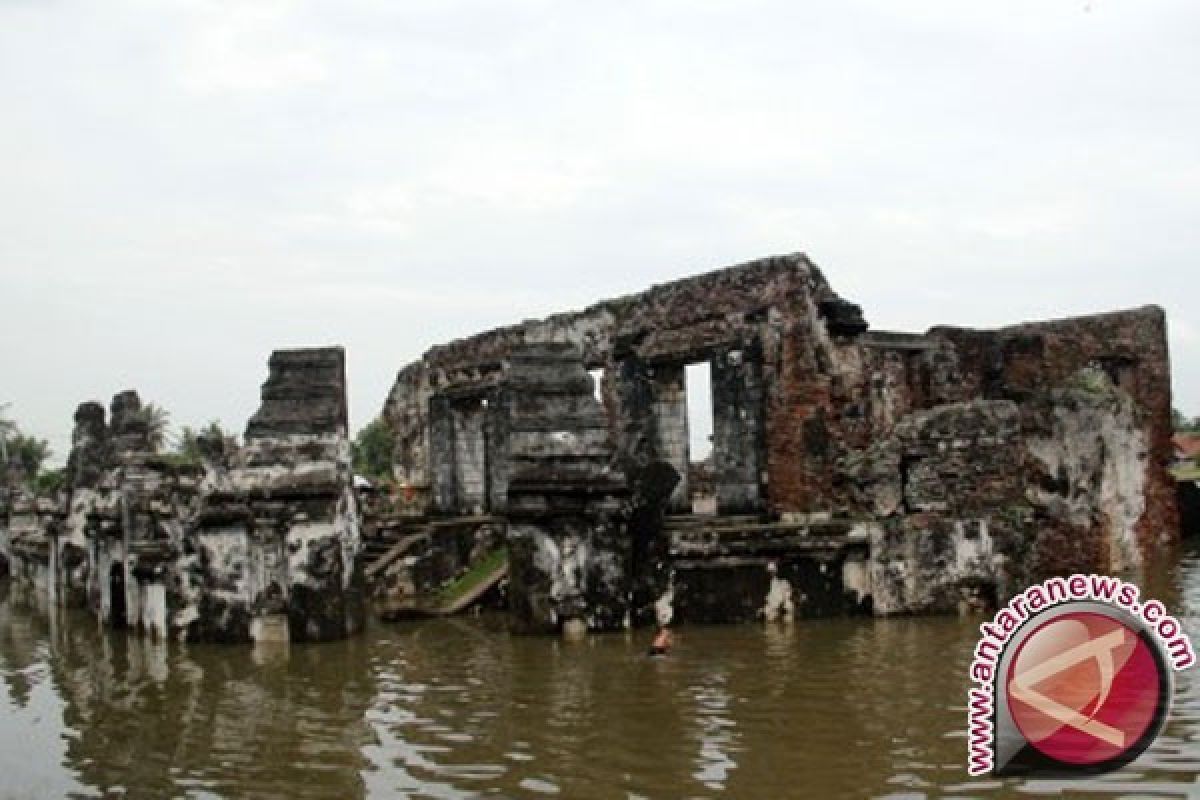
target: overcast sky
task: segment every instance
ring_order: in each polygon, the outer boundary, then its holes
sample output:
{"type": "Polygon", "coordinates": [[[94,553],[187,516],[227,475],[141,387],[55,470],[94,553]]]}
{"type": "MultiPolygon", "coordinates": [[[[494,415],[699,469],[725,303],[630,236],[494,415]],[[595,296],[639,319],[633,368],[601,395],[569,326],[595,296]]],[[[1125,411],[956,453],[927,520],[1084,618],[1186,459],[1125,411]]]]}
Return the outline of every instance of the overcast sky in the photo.
{"type": "Polygon", "coordinates": [[[339,343],[347,347],[353,429],[378,413],[397,369],[435,343],[767,254],[806,251],[877,329],[923,330],[936,323],[984,326],[1157,303],[1169,312],[1176,406],[1200,416],[1200,4],[1192,0],[1069,0],[905,2],[762,0],[639,2],[339,0],[321,3],[267,2],[0,0],[0,399],[26,430],[50,439],[60,461],[66,455],[74,406],[130,387],[169,410],[176,425],[218,420],[240,431],[256,406],[271,349],[339,343]]]}

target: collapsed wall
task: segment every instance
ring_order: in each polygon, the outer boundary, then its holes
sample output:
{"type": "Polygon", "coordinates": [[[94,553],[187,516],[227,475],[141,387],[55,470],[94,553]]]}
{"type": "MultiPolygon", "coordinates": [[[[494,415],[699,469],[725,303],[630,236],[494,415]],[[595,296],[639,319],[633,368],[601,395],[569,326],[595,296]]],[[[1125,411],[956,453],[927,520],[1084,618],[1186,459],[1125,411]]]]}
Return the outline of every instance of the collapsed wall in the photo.
{"type": "Polygon", "coordinates": [[[262,389],[262,405],[246,427],[245,446],[231,457],[211,460],[208,481],[190,538],[193,552],[186,560],[182,595],[190,638],[243,641],[253,639],[322,640],[346,637],[361,629],[364,619],[362,576],[356,558],[361,538],[351,470],[345,399],[344,356],[340,347],[315,350],[276,351],[270,358],[270,374],[262,389]]]}
{"type": "Polygon", "coordinates": [[[110,627],[139,629],[154,637],[222,641],[332,639],[359,631],[364,618],[361,571],[356,560],[360,536],[346,425],[344,355],[340,348],[273,352],[261,407],[247,426],[245,447],[238,448],[221,438],[201,438],[202,463],[185,463],[153,452],[149,417],[132,389],[114,396],[106,422],[104,406],[90,401],[78,407],[66,471],[67,488],[57,499],[20,496],[0,521],[0,539],[14,567],[15,583],[52,603],[89,608],[110,627]]]}
{"type": "Polygon", "coordinates": [[[1169,474],[1170,382],[1163,312],[1154,307],[984,331],[938,326],[921,335],[870,331],[859,307],[841,298],[805,255],[773,257],[667,284],[587,308],[481,334],[434,348],[399,373],[383,412],[397,436],[394,474],[419,511],[442,516],[514,513],[506,388],[526,347],[552,342],[571,347],[599,381],[614,469],[625,475],[629,494],[625,534],[631,553],[624,581],[634,622],[648,620],[647,603],[710,621],[776,613],[835,613],[859,607],[886,614],[993,604],[1032,579],[1075,570],[1113,572],[1136,570],[1159,545],[1179,535],[1169,474]],[[706,362],[712,375],[713,455],[702,471],[716,507],[715,521],[694,515],[689,476],[699,474],[689,450],[686,366],[706,362]],[[650,501],[666,476],[668,518],[650,501]]]}

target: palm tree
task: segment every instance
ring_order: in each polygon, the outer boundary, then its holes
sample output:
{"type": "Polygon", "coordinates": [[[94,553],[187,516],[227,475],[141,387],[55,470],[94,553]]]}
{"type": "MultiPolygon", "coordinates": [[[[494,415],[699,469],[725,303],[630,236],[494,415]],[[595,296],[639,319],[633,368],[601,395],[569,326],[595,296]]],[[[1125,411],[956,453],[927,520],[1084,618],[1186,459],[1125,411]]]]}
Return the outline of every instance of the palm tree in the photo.
{"type": "Polygon", "coordinates": [[[152,452],[158,452],[165,442],[169,419],[169,412],[153,403],[148,403],[138,410],[137,414],[146,426],[147,442],[152,452]]]}
{"type": "Polygon", "coordinates": [[[200,461],[199,432],[190,426],[184,424],[175,440],[174,445],[175,452],[186,461],[191,462],[200,461]]]}
{"type": "Polygon", "coordinates": [[[200,431],[201,435],[211,439],[220,439],[223,443],[226,451],[232,451],[237,449],[238,445],[238,434],[227,431],[218,420],[211,420],[207,426],[200,431]]]}

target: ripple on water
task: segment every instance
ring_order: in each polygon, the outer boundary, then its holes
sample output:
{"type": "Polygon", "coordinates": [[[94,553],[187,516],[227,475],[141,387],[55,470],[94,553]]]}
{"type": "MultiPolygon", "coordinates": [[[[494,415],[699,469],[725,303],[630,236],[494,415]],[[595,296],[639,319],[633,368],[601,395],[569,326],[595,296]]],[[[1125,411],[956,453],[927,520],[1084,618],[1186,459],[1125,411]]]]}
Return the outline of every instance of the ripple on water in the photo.
{"type": "MultiPolygon", "coordinates": [[[[1051,795],[1065,787],[1048,781],[966,781],[963,765],[966,675],[977,622],[953,619],[807,621],[793,625],[681,629],[671,658],[645,659],[646,634],[601,636],[575,646],[547,638],[510,636],[481,622],[454,620],[372,627],[363,640],[295,648],[282,658],[256,661],[241,648],[155,646],[136,638],[101,634],[86,615],[63,614],[54,628],[0,602],[0,742],[5,786],[32,796],[104,795],[126,785],[147,796],[380,797],[562,796],[584,800],[603,797],[984,797],[1051,795]]],[[[1176,795],[1195,789],[1200,766],[1200,684],[1187,672],[1176,682],[1176,709],[1161,739],[1130,769],[1072,786],[1097,797],[1176,795]]],[[[1200,564],[1190,559],[1181,564],[1179,601],[1195,612],[1200,602],[1200,564]]],[[[1195,616],[1185,620],[1191,632],[1200,629],[1195,616]]]]}

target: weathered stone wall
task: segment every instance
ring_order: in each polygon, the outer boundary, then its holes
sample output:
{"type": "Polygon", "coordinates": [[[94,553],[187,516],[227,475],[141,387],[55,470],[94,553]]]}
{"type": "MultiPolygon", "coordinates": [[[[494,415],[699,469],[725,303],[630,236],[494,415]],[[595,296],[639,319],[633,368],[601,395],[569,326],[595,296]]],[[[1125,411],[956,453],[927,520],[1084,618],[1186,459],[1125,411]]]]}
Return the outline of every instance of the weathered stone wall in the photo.
{"type": "MultiPolygon", "coordinates": [[[[443,421],[441,410],[467,399],[494,407],[482,439],[488,512],[507,513],[508,453],[514,445],[503,423],[517,395],[503,391],[513,352],[530,343],[561,342],[579,348],[581,369],[603,370],[602,396],[615,455],[637,498],[642,477],[664,468],[677,476],[669,506],[675,514],[689,511],[685,365],[705,361],[712,366],[714,426],[713,481],[718,515],[748,514],[762,521],[825,513],[865,521],[870,558],[849,560],[854,591],[881,614],[992,603],[1023,580],[1073,569],[1116,571],[1135,569],[1158,543],[1179,536],[1173,484],[1168,478],[1170,385],[1163,313],[1149,308],[984,331],[939,327],[922,334],[869,332],[859,308],[839,297],[807,257],[796,255],[763,260],[660,286],[572,313],[492,331],[430,350],[423,359],[401,371],[383,412],[399,433],[395,472],[411,491],[433,497],[432,509],[448,515],[479,512],[475,469],[466,473],[455,464],[481,460],[476,452],[461,453],[462,422],[443,421]]],[[[671,560],[652,524],[640,543],[636,511],[627,533],[636,551],[661,560],[665,568],[634,567],[638,610],[653,592],[662,591],[671,560]]],[[[807,556],[768,578],[756,563],[737,594],[743,617],[764,584],[770,589],[807,556]]]]}
{"type": "Polygon", "coordinates": [[[993,602],[1029,583],[1051,575],[1075,572],[1129,572],[1143,560],[1135,532],[1145,512],[1144,482],[1148,452],[1136,418],[1134,400],[1118,388],[1101,369],[1084,368],[1063,387],[1032,392],[1020,403],[1010,399],[982,399],[943,405],[909,415],[866,450],[851,451],[838,466],[853,508],[870,514],[879,524],[873,548],[875,608],[881,613],[908,610],[948,610],[984,592],[993,602]]]}
{"type": "Polygon", "coordinates": [[[275,350],[268,361],[269,378],[262,388],[262,405],[249,421],[246,431],[247,438],[251,439],[320,433],[345,435],[347,431],[347,412],[344,350],[339,347],[275,350]]]}
{"type": "Polygon", "coordinates": [[[1143,509],[1135,521],[1135,537],[1142,548],[1148,551],[1164,541],[1176,539],[1179,524],[1172,480],[1168,472],[1172,448],[1170,371],[1165,315],[1160,307],[1142,308],[1078,318],[1024,324],[991,332],[935,327],[929,335],[950,341],[959,355],[959,373],[971,395],[1015,397],[1019,400],[1050,388],[1070,386],[1082,370],[1090,368],[1102,371],[1123,395],[1133,401],[1128,409],[1129,424],[1137,431],[1137,443],[1111,451],[1110,458],[1117,460],[1144,453],[1140,492],[1144,497],[1143,509]]]}
{"type": "Polygon", "coordinates": [[[101,405],[87,402],[79,407],[68,466],[68,489],[59,502],[31,498],[6,512],[1,528],[6,551],[16,550],[16,579],[50,601],[90,607],[107,626],[138,628],[152,636],[239,642],[265,638],[320,639],[344,637],[362,628],[364,612],[361,569],[357,562],[360,535],[345,418],[344,356],[340,348],[274,352],[261,406],[247,428],[245,447],[230,451],[227,442],[203,440],[204,465],[182,464],[151,452],[149,424],[136,391],[127,390],[114,397],[108,424],[101,405]]]}
{"type": "MultiPolygon", "coordinates": [[[[855,336],[867,328],[857,307],[838,298],[817,269],[803,254],[770,258],[659,286],[640,294],[603,302],[584,310],[493,331],[431,349],[420,361],[401,369],[383,412],[397,433],[395,475],[414,492],[429,494],[431,509],[447,514],[471,512],[459,504],[462,492],[448,488],[454,481],[455,442],[444,409],[466,397],[495,403],[512,349],[528,343],[561,342],[577,346],[587,369],[603,369],[606,414],[624,469],[639,469],[657,461],[671,464],[683,478],[672,503],[679,512],[688,510],[687,418],[683,376],[685,364],[709,362],[714,366],[715,465],[719,506],[723,500],[729,511],[763,511],[769,498],[764,476],[770,467],[766,452],[772,428],[767,409],[784,407],[778,375],[787,356],[779,345],[789,331],[819,331],[822,338],[855,336]]],[[[489,465],[505,463],[502,441],[487,439],[485,460],[489,465]]],[[[772,442],[775,459],[793,462],[787,441],[772,442]]],[[[503,495],[489,492],[489,511],[503,512],[503,495]]],[[[772,505],[787,504],[787,491],[777,503],[770,487],[772,505]]],[[[779,416],[774,421],[777,435],[786,430],[779,416]]]]}
{"type": "Polygon", "coordinates": [[[59,515],[56,505],[48,499],[36,497],[30,493],[18,490],[10,496],[7,506],[7,517],[4,521],[8,568],[14,584],[31,596],[39,606],[55,602],[56,592],[54,577],[56,562],[52,541],[44,533],[56,531],[59,515]]]}
{"type": "Polygon", "coordinates": [[[270,373],[262,392],[262,405],[247,425],[245,445],[226,466],[210,465],[210,488],[204,495],[192,536],[197,544],[183,566],[184,579],[179,587],[181,625],[190,639],[245,640],[284,637],[297,641],[342,638],[362,629],[365,611],[363,579],[357,559],[361,536],[352,478],[345,415],[344,355],[340,347],[315,350],[275,351],[270,359],[270,373]]]}
{"type": "MultiPolygon", "coordinates": [[[[985,331],[940,327],[923,334],[869,332],[859,308],[837,296],[806,256],[767,258],[437,347],[400,372],[383,411],[397,435],[394,469],[410,511],[429,512],[468,532],[487,527],[489,544],[507,524],[511,612],[525,629],[554,630],[569,622],[603,630],[674,614],[704,622],[872,609],[879,614],[944,610],[993,604],[1033,579],[1069,571],[1134,571],[1159,544],[1179,536],[1174,487],[1165,470],[1171,456],[1169,367],[1162,311],[1150,308],[985,331]],[[712,369],[714,432],[711,477],[717,521],[698,525],[690,515],[686,366],[701,361],[712,369]],[[590,372],[602,371],[598,402],[590,372]]],[[[17,497],[5,498],[0,547],[14,573],[64,602],[87,603],[107,622],[196,639],[320,639],[348,635],[362,625],[361,533],[350,470],[343,353],[332,348],[276,352],[243,448],[231,452],[213,442],[202,469],[179,469],[149,452],[149,428],[135,392],[114,397],[108,425],[98,403],[77,411],[66,503],[43,508],[17,497]]],[[[430,574],[387,572],[398,580],[431,585],[475,558],[465,535],[430,540],[419,561],[430,574]]]]}

